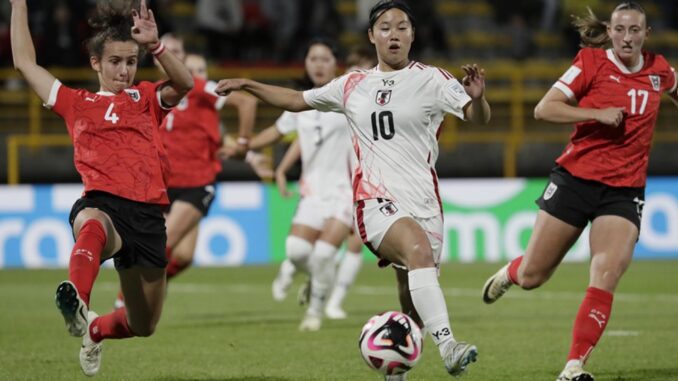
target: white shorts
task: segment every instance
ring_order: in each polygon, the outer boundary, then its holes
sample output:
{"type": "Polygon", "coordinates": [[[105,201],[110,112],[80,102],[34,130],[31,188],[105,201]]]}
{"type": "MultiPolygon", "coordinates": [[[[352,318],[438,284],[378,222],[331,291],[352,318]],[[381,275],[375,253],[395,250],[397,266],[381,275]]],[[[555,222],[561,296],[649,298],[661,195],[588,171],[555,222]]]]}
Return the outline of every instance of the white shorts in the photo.
{"type": "MultiPolygon", "coordinates": [[[[355,219],[356,229],[364,243],[373,253],[379,257],[377,252],[380,245],[391,225],[401,218],[408,217],[413,218],[422,228],[428,236],[432,251],[433,258],[437,268],[440,263],[443,243],[443,220],[441,214],[427,218],[420,218],[412,215],[400,207],[396,202],[380,199],[359,200],[356,204],[355,219]]],[[[388,261],[380,258],[378,266],[382,267],[392,264],[388,261]]]]}
{"type": "Polygon", "coordinates": [[[347,197],[321,198],[310,196],[301,198],[292,221],[293,224],[305,225],[319,231],[323,230],[327,219],[334,218],[349,227],[353,227],[353,211],[352,196],[347,197]]]}

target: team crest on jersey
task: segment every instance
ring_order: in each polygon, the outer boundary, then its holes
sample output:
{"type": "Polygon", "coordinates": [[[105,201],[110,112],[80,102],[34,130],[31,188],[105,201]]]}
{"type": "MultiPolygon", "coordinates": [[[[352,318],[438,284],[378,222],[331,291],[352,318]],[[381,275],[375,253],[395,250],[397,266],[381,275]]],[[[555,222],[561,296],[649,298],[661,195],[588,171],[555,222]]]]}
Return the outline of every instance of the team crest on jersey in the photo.
{"type": "Polygon", "coordinates": [[[397,207],[391,202],[389,202],[378,209],[386,216],[390,216],[395,215],[398,211],[397,207]]]}
{"type": "Polygon", "coordinates": [[[657,75],[649,75],[649,78],[653,88],[653,90],[658,91],[660,91],[661,87],[661,80],[659,76],[657,75]]]}
{"type": "Polygon", "coordinates": [[[141,99],[139,90],[135,89],[125,89],[124,91],[136,102],[137,102],[141,99]]]}
{"type": "Polygon", "coordinates": [[[376,99],[375,100],[378,105],[383,106],[389,103],[391,96],[392,90],[378,90],[376,95],[376,99]]]}

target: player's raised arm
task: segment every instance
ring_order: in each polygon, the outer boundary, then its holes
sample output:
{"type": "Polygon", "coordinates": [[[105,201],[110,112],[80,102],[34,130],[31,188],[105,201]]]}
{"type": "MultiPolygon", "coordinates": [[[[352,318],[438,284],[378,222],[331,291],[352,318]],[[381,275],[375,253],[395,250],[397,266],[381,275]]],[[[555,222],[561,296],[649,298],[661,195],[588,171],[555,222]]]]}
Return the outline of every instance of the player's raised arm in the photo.
{"type": "Polygon", "coordinates": [[[49,98],[50,92],[55,79],[47,70],[37,64],[35,49],[32,41],[28,24],[28,13],[26,0],[11,0],[11,20],[10,25],[11,45],[14,67],[20,71],[31,87],[46,104],[49,98]]]}
{"type": "Polygon", "coordinates": [[[476,123],[485,124],[489,123],[491,116],[490,106],[484,97],[485,87],[485,74],[484,69],[480,68],[475,64],[471,65],[464,65],[462,68],[466,74],[462,81],[465,90],[472,99],[470,105],[465,108],[465,118],[476,123]]]}
{"type": "Polygon", "coordinates": [[[270,85],[265,84],[248,79],[226,79],[219,81],[215,92],[220,95],[227,95],[233,91],[240,90],[246,91],[250,93],[265,102],[274,106],[282,108],[288,111],[297,112],[312,109],[304,100],[302,92],[278,86],[270,85]]]}
{"type": "Polygon", "coordinates": [[[142,0],[139,11],[133,9],[132,14],[134,24],[132,28],[132,36],[137,43],[146,47],[154,56],[166,73],[169,79],[166,86],[161,90],[162,101],[167,105],[172,106],[177,104],[192,88],[194,84],[191,74],[182,62],[170,52],[165,49],[164,44],[159,40],[157,27],[152,10],[147,8],[144,0],[142,0]]]}

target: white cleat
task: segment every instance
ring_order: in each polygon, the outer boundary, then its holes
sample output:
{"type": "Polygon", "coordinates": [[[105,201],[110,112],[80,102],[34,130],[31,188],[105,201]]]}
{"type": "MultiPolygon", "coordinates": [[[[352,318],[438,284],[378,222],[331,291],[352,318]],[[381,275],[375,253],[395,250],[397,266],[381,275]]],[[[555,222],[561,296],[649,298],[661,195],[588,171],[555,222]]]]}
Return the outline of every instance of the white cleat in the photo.
{"type": "Polygon", "coordinates": [[[407,373],[401,373],[403,374],[391,375],[385,375],[385,381],[406,381],[407,377],[407,373]]]}
{"type": "Polygon", "coordinates": [[[583,370],[583,368],[579,365],[571,365],[564,369],[556,380],[557,381],[594,381],[593,375],[583,370]]]}
{"type": "Polygon", "coordinates": [[[89,325],[99,316],[92,311],[89,311],[88,316],[88,328],[83,338],[79,356],[81,368],[84,374],[91,377],[97,374],[100,369],[102,348],[102,343],[95,343],[91,338],[89,332],[89,325]]]}
{"type": "Polygon", "coordinates": [[[341,307],[337,306],[333,306],[328,304],[325,308],[325,315],[328,319],[335,320],[342,320],[347,318],[347,314],[341,307]]]}
{"type": "Polygon", "coordinates": [[[299,326],[299,330],[303,332],[312,332],[320,330],[322,323],[322,317],[313,314],[307,312],[299,326]]]}
{"type": "Polygon", "coordinates": [[[463,342],[456,342],[452,341],[447,344],[443,357],[447,371],[451,375],[457,377],[463,374],[469,364],[476,361],[478,354],[476,346],[463,342]]]}
{"type": "Polygon", "coordinates": [[[483,299],[484,303],[488,304],[492,304],[502,296],[513,284],[510,280],[508,274],[508,264],[503,267],[496,273],[487,280],[483,288],[483,299]]]}
{"type": "Polygon", "coordinates": [[[272,295],[274,300],[278,302],[282,302],[286,299],[288,291],[290,284],[285,284],[283,280],[279,278],[281,277],[276,277],[272,284],[272,295]]]}
{"type": "Polygon", "coordinates": [[[69,281],[63,281],[58,286],[56,291],[55,300],[56,305],[64,318],[66,327],[69,332],[72,336],[81,337],[86,333],[88,325],[87,318],[88,308],[84,301],[79,297],[78,292],[74,284],[69,281]]]}

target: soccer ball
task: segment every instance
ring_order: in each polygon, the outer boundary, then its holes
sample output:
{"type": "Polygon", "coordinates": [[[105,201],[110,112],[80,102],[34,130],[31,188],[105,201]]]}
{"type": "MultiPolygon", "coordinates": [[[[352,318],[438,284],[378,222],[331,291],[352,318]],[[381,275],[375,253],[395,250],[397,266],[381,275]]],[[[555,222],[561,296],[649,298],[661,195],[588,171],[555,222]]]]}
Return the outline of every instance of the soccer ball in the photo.
{"type": "Polygon", "coordinates": [[[422,350],[422,336],[420,327],[408,316],[402,312],[390,311],[371,317],[362,329],[359,341],[359,347],[363,358],[369,367],[380,373],[387,375],[402,374],[413,368],[420,359],[422,350]]]}

